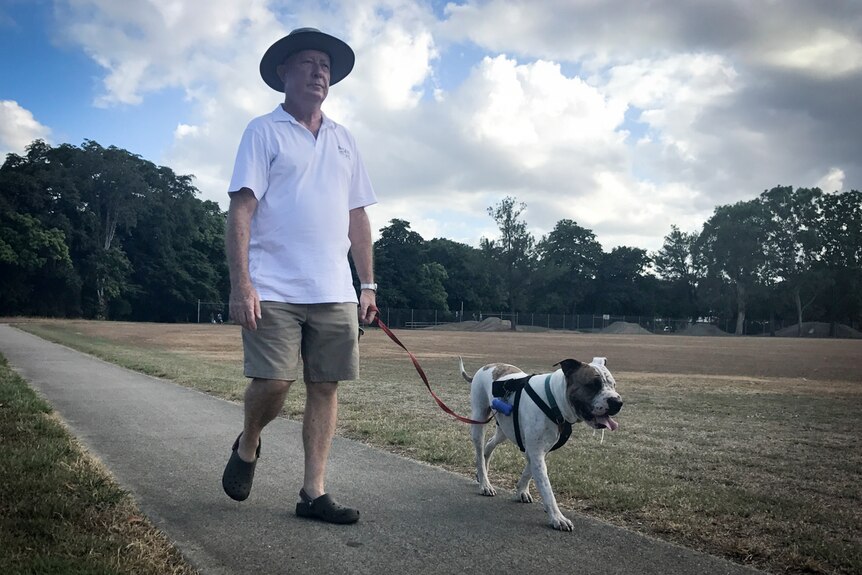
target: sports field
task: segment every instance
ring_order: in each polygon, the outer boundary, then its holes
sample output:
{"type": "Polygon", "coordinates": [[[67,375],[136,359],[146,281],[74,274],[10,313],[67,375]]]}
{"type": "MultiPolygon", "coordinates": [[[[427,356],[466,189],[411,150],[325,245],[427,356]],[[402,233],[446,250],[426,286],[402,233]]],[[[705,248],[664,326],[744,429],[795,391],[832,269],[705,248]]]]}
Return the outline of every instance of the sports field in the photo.
{"type": "MultiPolygon", "coordinates": [[[[617,418],[621,429],[601,436],[580,425],[567,445],[548,458],[549,475],[561,507],[777,573],[862,573],[862,435],[857,428],[862,412],[862,340],[706,337],[663,335],[588,335],[569,333],[466,332],[417,330],[396,332],[421,362],[436,393],[457,412],[469,415],[468,387],[456,373],[459,354],[470,372],[490,361],[512,362],[528,372],[547,372],[555,362],[568,357],[589,361],[594,356],[606,356],[626,405],[617,418]]],[[[341,386],[340,434],[467,475],[474,473],[468,427],[440,411],[421,382],[406,354],[377,329],[369,329],[362,340],[362,379],[341,386]]],[[[37,334],[130,367],[238,401],[242,394],[240,330],[230,325],[176,325],[73,321],[29,321],[20,326],[37,334]]],[[[490,479],[499,488],[512,489],[523,466],[522,455],[508,443],[498,449],[491,464],[490,479]]],[[[302,386],[295,386],[285,408],[285,416],[301,419],[303,400],[302,386]]]]}

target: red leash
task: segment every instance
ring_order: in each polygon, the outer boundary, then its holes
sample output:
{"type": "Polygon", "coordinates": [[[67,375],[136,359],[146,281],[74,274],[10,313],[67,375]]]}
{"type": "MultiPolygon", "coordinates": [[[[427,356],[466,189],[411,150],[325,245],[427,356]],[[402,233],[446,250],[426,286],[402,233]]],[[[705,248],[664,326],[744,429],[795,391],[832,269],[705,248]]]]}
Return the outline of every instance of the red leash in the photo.
{"type": "Polygon", "coordinates": [[[493,419],[493,413],[486,421],[480,421],[474,420],[458,415],[443,402],[433,391],[430,386],[427,376],[414,355],[407,348],[392,332],[381,320],[378,314],[373,321],[386,333],[390,339],[404,350],[410,357],[417,372],[423,381],[431,395],[442,410],[452,416],[456,419],[465,423],[483,425],[489,422],[493,419]]]}

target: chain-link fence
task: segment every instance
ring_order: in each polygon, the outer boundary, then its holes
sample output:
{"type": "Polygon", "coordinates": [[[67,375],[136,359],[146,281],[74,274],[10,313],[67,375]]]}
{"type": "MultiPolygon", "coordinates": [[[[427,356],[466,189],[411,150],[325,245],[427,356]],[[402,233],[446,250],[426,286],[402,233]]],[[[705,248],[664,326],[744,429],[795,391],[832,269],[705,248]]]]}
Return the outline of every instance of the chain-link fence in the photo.
{"type": "Polygon", "coordinates": [[[229,322],[229,304],[222,302],[216,302],[197,300],[196,309],[196,313],[197,323],[215,323],[217,324],[229,322]]]}
{"type": "MultiPolygon", "coordinates": [[[[601,332],[630,332],[634,325],[649,333],[673,333],[715,330],[730,334],[735,333],[736,319],[711,318],[693,322],[689,319],[672,318],[638,315],[582,314],[560,314],[525,312],[512,313],[498,310],[452,311],[421,309],[381,308],[380,317],[390,328],[417,329],[448,324],[468,322],[488,325],[500,323],[510,327],[513,318],[518,329],[526,331],[531,329],[564,330],[590,333],[601,332]]],[[[745,335],[762,335],[785,328],[784,321],[776,321],[771,328],[768,320],[753,319],[745,322],[745,335]]]]}
{"type": "MultiPolygon", "coordinates": [[[[686,319],[639,315],[581,314],[562,314],[523,312],[512,313],[500,310],[453,311],[428,309],[382,308],[379,316],[389,327],[397,329],[417,329],[456,323],[471,322],[479,328],[500,329],[511,327],[512,318],[520,331],[558,330],[591,333],[606,332],[631,333],[635,325],[644,331],[659,334],[684,333],[699,334],[707,331],[734,334],[736,327],[735,319],[715,318],[700,320],[696,322],[686,319]]],[[[227,323],[229,319],[229,307],[227,303],[197,300],[196,305],[197,323],[227,323]]],[[[763,335],[784,329],[785,322],[777,319],[771,327],[768,320],[752,319],[745,322],[745,335],[763,335]]]]}

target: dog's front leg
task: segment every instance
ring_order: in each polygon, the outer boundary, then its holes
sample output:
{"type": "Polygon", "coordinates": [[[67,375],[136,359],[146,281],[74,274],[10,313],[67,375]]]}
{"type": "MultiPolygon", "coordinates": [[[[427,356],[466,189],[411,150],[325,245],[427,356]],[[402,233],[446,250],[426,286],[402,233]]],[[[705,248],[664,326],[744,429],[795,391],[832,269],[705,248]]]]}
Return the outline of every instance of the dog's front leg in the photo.
{"type": "Polygon", "coordinates": [[[548,515],[550,525],[555,529],[563,531],[573,531],[573,523],[562,514],[557,504],[549,481],[545,459],[545,453],[534,453],[530,457],[533,478],[535,479],[537,488],[543,500],[543,505],[545,510],[548,515]]]}
{"type": "Polygon", "coordinates": [[[515,499],[524,503],[532,503],[533,499],[529,491],[529,487],[532,476],[532,467],[529,455],[525,454],[526,458],[526,464],[521,476],[517,484],[515,499]]]}

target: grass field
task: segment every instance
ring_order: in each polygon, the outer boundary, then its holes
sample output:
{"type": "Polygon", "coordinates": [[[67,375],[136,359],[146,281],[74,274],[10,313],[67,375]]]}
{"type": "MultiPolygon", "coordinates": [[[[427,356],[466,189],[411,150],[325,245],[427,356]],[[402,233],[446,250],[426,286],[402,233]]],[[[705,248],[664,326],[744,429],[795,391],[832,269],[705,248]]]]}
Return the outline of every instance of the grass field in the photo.
{"type": "MultiPolygon", "coordinates": [[[[469,372],[490,361],[506,360],[530,372],[541,372],[567,356],[587,361],[597,355],[608,357],[626,406],[617,418],[621,429],[606,434],[603,442],[586,427],[577,426],[569,443],[548,458],[549,474],[561,507],[776,573],[862,573],[862,441],[858,426],[862,413],[862,341],[761,338],[703,338],[676,336],[583,335],[568,333],[468,333],[423,331],[398,332],[403,342],[418,356],[436,391],[457,413],[469,413],[468,387],[457,374],[457,356],[463,356],[469,372]]],[[[428,394],[405,354],[378,330],[369,330],[362,342],[362,379],[341,386],[339,434],[470,476],[474,471],[468,427],[441,413],[428,394]]],[[[71,321],[33,321],[20,326],[37,334],[128,367],[238,401],[246,384],[241,374],[240,329],[226,325],[166,325],[71,321]]],[[[506,443],[496,451],[489,475],[495,486],[512,489],[524,464],[516,447],[506,443]]],[[[286,417],[302,418],[303,386],[294,386],[285,408],[286,417]]]]}

